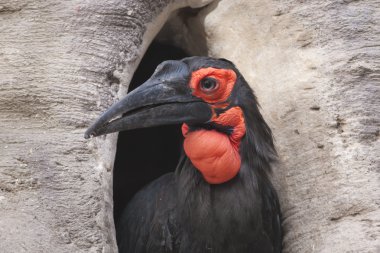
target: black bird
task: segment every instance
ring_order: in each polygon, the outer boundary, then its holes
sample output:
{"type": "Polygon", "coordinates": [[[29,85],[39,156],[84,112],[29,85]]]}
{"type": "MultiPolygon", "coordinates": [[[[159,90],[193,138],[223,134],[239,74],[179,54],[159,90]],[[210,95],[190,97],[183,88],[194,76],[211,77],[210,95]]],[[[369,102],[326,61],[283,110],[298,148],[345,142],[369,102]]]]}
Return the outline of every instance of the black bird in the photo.
{"type": "Polygon", "coordinates": [[[151,78],[109,109],[87,130],[85,137],[96,136],[118,131],[162,125],[183,123],[182,130],[184,136],[183,153],[174,173],[165,174],[146,186],[134,196],[124,211],[117,229],[117,239],[120,252],[137,253],[161,253],[165,252],[198,253],[208,252],[221,253],[242,253],[281,252],[282,240],[280,218],[280,209],[277,195],[269,179],[270,165],[277,158],[271,131],[259,111],[257,100],[248,84],[232,62],[227,60],[204,57],[191,57],[176,61],[165,61],[158,66],[151,78]]]}

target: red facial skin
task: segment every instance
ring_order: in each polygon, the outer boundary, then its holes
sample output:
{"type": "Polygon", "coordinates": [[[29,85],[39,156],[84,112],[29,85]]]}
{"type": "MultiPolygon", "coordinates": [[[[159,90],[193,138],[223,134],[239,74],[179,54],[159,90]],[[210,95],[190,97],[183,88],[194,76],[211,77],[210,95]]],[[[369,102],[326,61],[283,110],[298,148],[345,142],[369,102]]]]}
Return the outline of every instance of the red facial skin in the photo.
{"type": "MultiPolygon", "coordinates": [[[[240,107],[235,106],[231,108],[218,116],[214,113],[211,121],[217,124],[233,128],[233,133],[229,135],[213,130],[209,130],[203,129],[189,132],[189,128],[185,123],[182,127],[182,132],[185,138],[184,145],[185,152],[192,162],[195,167],[201,172],[205,180],[211,184],[220,184],[228,181],[235,177],[240,170],[241,162],[239,151],[240,142],[246,131],[243,113],[240,107]]],[[[224,108],[228,106],[227,100],[231,93],[236,82],[236,75],[234,71],[227,69],[204,68],[193,72],[189,85],[193,91],[193,95],[201,98],[206,102],[210,104],[212,108],[224,108]],[[205,90],[200,87],[200,81],[206,77],[210,77],[216,79],[218,83],[214,90],[205,90]]]]}

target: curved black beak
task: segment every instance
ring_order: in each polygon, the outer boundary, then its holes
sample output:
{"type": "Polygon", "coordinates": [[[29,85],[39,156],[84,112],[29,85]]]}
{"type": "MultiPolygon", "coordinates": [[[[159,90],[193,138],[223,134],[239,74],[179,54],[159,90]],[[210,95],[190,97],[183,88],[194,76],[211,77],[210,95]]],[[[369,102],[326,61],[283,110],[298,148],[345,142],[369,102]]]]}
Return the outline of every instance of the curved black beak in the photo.
{"type": "Polygon", "coordinates": [[[180,61],[168,61],[159,65],[152,77],[139,87],[130,93],[123,99],[112,106],[89,127],[85,134],[85,138],[102,135],[123,130],[129,130],[133,129],[180,123],[195,124],[205,123],[210,120],[212,116],[212,112],[208,104],[198,98],[193,96],[190,89],[187,84],[190,75],[189,70],[186,64],[180,61]]]}

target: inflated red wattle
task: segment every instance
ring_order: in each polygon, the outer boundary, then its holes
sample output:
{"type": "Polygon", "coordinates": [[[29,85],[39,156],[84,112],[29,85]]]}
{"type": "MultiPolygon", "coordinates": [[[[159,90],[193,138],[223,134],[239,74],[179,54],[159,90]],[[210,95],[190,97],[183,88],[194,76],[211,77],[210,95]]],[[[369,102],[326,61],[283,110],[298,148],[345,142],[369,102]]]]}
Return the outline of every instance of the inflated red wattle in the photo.
{"type": "Polygon", "coordinates": [[[187,155],[190,159],[195,167],[200,171],[207,182],[211,184],[219,184],[231,180],[239,172],[241,160],[238,151],[231,143],[228,136],[215,130],[197,130],[187,134],[184,143],[184,149],[187,155]]]}
{"type": "Polygon", "coordinates": [[[185,135],[184,148],[186,154],[192,162],[195,167],[200,171],[207,182],[211,184],[220,184],[228,181],[235,177],[240,170],[241,162],[239,151],[240,142],[245,133],[245,126],[243,114],[239,107],[234,107],[217,117],[214,116],[213,122],[223,125],[233,127],[233,133],[230,135],[213,130],[200,129],[195,131],[190,131],[187,125],[183,123],[182,130],[184,137],[185,135]]]}

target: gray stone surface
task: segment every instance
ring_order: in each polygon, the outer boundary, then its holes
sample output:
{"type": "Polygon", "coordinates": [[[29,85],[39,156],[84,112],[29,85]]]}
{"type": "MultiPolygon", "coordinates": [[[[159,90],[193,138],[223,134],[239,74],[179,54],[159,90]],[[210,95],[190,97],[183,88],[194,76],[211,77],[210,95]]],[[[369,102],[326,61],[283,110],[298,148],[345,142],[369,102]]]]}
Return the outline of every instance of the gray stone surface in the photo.
{"type": "MultiPolygon", "coordinates": [[[[272,1],[224,0],[215,2],[199,13],[181,14],[181,18],[173,18],[161,35],[177,33],[170,40],[193,53],[224,57],[233,60],[254,89],[261,103],[263,112],[274,131],[281,161],[274,174],[280,194],[284,214],[285,252],[379,252],[380,195],[379,188],[379,79],[380,3],[376,1],[272,1]]],[[[64,1],[0,0],[0,130],[0,252],[116,252],[112,214],[112,168],[116,145],[116,134],[89,140],[83,140],[84,130],[101,112],[120,97],[124,96],[130,79],[148,45],[174,10],[186,6],[199,7],[210,2],[200,0],[178,1],[116,0],[108,1],[86,0],[64,1]]]]}
{"type": "Polygon", "coordinates": [[[204,26],[210,55],[227,58],[233,60],[255,90],[262,106],[262,110],[274,131],[277,147],[284,166],[275,172],[279,187],[284,216],[285,252],[380,252],[380,194],[379,167],[380,86],[380,1],[231,1],[223,0],[216,3],[198,15],[204,26]]]}
{"type": "Polygon", "coordinates": [[[117,134],[88,141],[83,138],[84,131],[97,116],[120,96],[124,96],[130,78],[145,50],[172,10],[189,4],[196,5],[203,1],[151,1],[113,0],[109,1],[85,0],[63,1],[0,0],[0,195],[0,251],[5,253],[24,252],[116,252],[112,214],[112,170],[117,134]]]}

